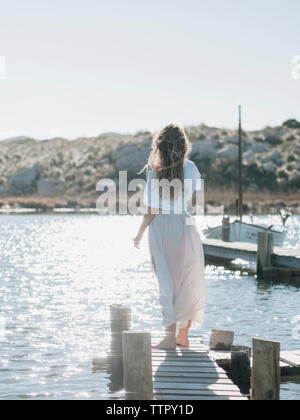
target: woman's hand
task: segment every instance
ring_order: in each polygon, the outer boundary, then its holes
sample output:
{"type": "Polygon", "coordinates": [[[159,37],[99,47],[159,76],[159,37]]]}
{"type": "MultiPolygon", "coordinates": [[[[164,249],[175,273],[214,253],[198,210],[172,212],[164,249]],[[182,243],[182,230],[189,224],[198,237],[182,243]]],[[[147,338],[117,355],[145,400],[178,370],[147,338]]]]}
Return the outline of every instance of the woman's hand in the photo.
{"type": "Polygon", "coordinates": [[[140,249],[140,243],[142,239],[142,235],[140,234],[139,234],[134,238],[133,239],[134,243],[134,247],[138,249],[140,249]]]}

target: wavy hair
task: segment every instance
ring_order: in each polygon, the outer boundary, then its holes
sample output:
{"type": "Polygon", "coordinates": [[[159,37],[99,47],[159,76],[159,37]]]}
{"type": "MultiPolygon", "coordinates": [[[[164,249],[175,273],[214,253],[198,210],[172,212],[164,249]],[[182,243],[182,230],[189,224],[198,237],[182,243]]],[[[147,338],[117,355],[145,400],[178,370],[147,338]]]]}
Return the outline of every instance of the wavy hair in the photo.
{"type": "Polygon", "coordinates": [[[150,153],[147,165],[143,169],[140,173],[147,169],[147,171],[150,169],[155,171],[156,177],[160,180],[166,179],[170,182],[175,179],[180,179],[183,188],[184,182],[184,164],[190,150],[190,143],[183,128],[176,124],[171,123],[159,130],[159,132],[153,137],[151,153],[150,153]]]}

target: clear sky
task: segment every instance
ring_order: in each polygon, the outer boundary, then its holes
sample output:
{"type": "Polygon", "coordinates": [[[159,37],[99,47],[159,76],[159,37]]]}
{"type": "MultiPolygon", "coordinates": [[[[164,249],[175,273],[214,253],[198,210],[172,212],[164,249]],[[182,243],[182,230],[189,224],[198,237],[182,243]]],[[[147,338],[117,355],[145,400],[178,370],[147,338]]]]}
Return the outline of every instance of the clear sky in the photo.
{"type": "Polygon", "coordinates": [[[291,117],[300,119],[300,81],[292,78],[292,57],[300,54],[300,0],[93,0],[0,0],[0,56],[5,56],[7,71],[6,80],[0,80],[0,139],[23,134],[37,138],[93,136],[108,131],[127,133],[139,130],[155,130],[167,122],[175,121],[185,125],[204,123],[216,126],[232,127],[236,125],[238,102],[243,103],[244,129],[258,129],[268,125],[277,125],[291,117]]]}

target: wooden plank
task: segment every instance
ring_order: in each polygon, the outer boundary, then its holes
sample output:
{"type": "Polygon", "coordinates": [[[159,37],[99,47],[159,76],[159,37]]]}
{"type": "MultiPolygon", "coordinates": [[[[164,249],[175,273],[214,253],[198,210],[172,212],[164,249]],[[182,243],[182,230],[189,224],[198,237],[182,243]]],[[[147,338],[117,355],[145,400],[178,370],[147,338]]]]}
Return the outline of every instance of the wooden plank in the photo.
{"type": "Polygon", "coordinates": [[[217,363],[210,361],[195,361],[197,362],[191,361],[183,361],[185,362],[178,361],[174,362],[170,361],[163,361],[163,362],[155,360],[152,360],[152,366],[156,366],[173,367],[210,367],[214,368],[218,366],[217,363]]]}
{"type": "Polygon", "coordinates": [[[195,383],[200,384],[198,383],[207,384],[223,384],[232,385],[233,383],[231,380],[225,377],[223,378],[216,377],[210,378],[200,377],[202,378],[196,377],[191,377],[187,376],[187,375],[183,377],[179,376],[174,377],[166,376],[160,376],[154,375],[153,380],[155,384],[161,382],[166,382],[187,383],[185,382],[191,383],[195,383]]]}
{"type": "Polygon", "coordinates": [[[285,362],[294,367],[300,367],[300,355],[298,355],[295,353],[291,351],[285,351],[280,353],[280,359],[284,362],[285,362]]]}
{"type": "Polygon", "coordinates": [[[224,397],[226,396],[220,396],[216,395],[212,396],[188,396],[179,394],[175,395],[169,394],[171,395],[160,394],[156,394],[155,396],[155,400],[188,400],[209,401],[207,400],[216,401],[226,401],[230,400],[241,401],[249,401],[248,398],[242,396],[238,396],[234,397],[230,396],[224,397]]]}
{"type": "Polygon", "coordinates": [[[175,357],[169,358],[171,357],[166,358],[156,357],[152,357],[152,361],[158,363],[164,364],[173,363],[197,363],[201,364],[206,363],[214,365],[217,363],[213,360],[202,358],[204,359],[198,358],[173,358],[175,357]]]}
{"type": "Polygon", "coordinates": [[[236,392],[240,393],[240,391],[238,387],[232,384],[215,384],[217,383],[211,384],[201,384],[185,382],[181,383],[167,382],[157,382],[155,385],[155,389],[158,390],[162,389],[165,390],[183,390],[187,392],[194,390],[201,391],[203,390],[218,391],[236,392]]]}
{"type": "Polygon", "coordinates": [[[152,352],[164,352],[168,353],[175,352],[204,352],[204,353],[209,351],[208,347],[204,346],[198,346],[194,345],[187,347],[181,347],[179,346],[175,349],[177,350],[166,350],[160,349],[155,347],[156,344],[153,344],[152,348],[152,352]]]}
{"type": "Polygon", "coordinates": [[[155,390],[154,395],[159,394],[164,395],[162,394],[167,394],[167,395],[171,394],[175,395],[196,396],[230,396],[234,397],[241,396],[240,392],[233,391],[229,390],[230,391],[220,390],[190,390],[184,390],[186,391],[178,390],[168,390],[160,389],[156,391],[155,390]]]}
{"type": "Polygon", "coordinates": [[[199,355],[189,356],[181,355],[183,356],[175,355],[166,355],[152,354],[152,359],[158,360],[181,361],[191,361],[189,362],[198,361],[209,361],[214,362],[214,360],[206,355],[199,355]]]}
{"type": "Polygon", "coordinates": [[[162,366],[154,366],[153,369],[154,373],[158,370],[162,372],[182,372],[187,373],[189,372],[194,373],[198,372],[199,373],[220,373],[225,374],[225,372],[222,368],[206,367],[181,367],[181,368],[174,366],[166,366],[160,365],[162,366]]]}
{"type": "MultiPolygon", "coordinates": [[[[173,359],[193,359],[191,360],[198,359],[209,359],[208,355],[206,354],[195,353],[194,355],[193,353],[187,354],[170,354],[156,353],[152,353],[152,358],[173,359]]],[[[211,358],[210,358],[211,360],[213,359],[211,358]]]]}
{"type": "Polygon", "coordinates": [[[163,377],[168,377],[189,378],[194,378],[200,381],[201,378],[216,379],[220,378],[221,379],[227,379],[227,375],[224,373],[212,372],[214,373],[196,372],[177,372],[179,371],[170,372],[162,371],[159,369],[155,371],[155,376],[156,378],[163,377]]]}
{"type": "Polygon", "coordinates": [[[197,353],[202,354],[206,354],[210,351],[209,350],[208,348],[201,347],[190,347],[186,348],[182,347],[179,347],[174,350],[164,350],[153,347],[152,350],[153,353],[160,353],[175,354],[173,353],[180,354],[188,354],[193,353],[191,354],[197,353]]]}

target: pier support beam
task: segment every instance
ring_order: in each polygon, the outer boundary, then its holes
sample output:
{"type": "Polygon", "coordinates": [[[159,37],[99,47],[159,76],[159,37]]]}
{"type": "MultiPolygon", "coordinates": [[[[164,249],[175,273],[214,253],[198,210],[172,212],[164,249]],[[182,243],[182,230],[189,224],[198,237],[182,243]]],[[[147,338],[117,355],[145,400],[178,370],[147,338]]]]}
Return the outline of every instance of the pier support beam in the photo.
{"type": "Polygon", "coordinates": [[[109,365],[111,377],[111,382],[113,385],[113,390],[117,390],[123,387],[123,375],[124,377],[123,357],[122,332],[130,330],[131,326],[131,308],[126,306],[120,305],[110,305],[111,327],[111,348],[108,360],[109,360],[109,365]]]}
{"type": "Polygon", "coordinates": [[[232,380],[240,389],[242,393],[248,395],[250,394],[251,380],[250,354],[250,351],[244,350],[236,351],[231,352],[231,372],[230,376],[232,380]]]}
{"type": "Polygon", "coordinates": [[[222,240],[225,242],[229,242],[230,238],[230,218],[228,217],[223,217],[222,222],[222,240]]]}
{"type": "Polygon", "coordinates": [[[258,233],[257,254],[257,274],[258,278],[263,278],[264,276],[264,269],[271,266],[271,257],[273,253],[273,250],[274,238],[272,233],[268,233],[260,232],[258,233]]]}
{"type": "Polygon", "coordinates": [[[126,331],[123,334],[123,349],[124,371],[124,383],[126,394],[126,400],[152,400],[153,398],[152,358],[151,337],[150,332],[126,331]]]}
{"type": "Polygon", "coordinates": [[[253,339],[253,357],[252,380],[252,400],[280,400],[280,342],[258,339],[253,339]]]}

